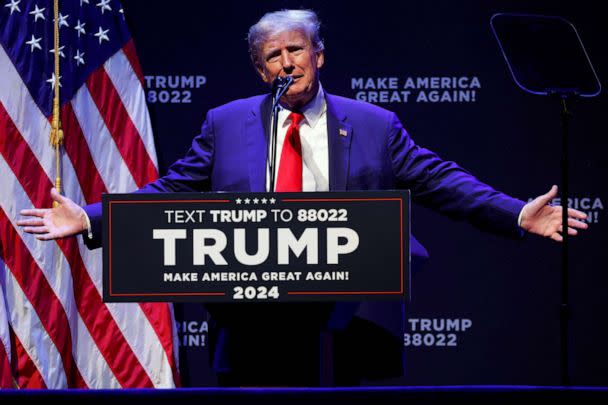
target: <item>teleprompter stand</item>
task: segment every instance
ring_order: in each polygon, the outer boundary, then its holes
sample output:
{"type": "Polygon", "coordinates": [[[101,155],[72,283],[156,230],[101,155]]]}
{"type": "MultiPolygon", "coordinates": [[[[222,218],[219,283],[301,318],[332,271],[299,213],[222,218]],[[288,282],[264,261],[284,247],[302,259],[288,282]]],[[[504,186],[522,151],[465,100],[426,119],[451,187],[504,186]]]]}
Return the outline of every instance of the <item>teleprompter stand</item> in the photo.
{"type": "Polygon", "coordinates": [[[570,385],[568,354],[569,324],[569,299],[568,290],[569,284],[568,235],[567,210],[569,194],[568,176],[569,160],[568,152],[569,136],[570,105],[579,97],[594,97],[600,93],[601,85],[576,29],[573,24],[561,17],[522,14],[500,13],[491,17],[491,26],[515,83],[523,90],[532,94],[550,96],[559,101],[562,133],[561,180],[562,221],[563,227],[560,322],[560,352],[561,382],[563,386],[570,385]]]}

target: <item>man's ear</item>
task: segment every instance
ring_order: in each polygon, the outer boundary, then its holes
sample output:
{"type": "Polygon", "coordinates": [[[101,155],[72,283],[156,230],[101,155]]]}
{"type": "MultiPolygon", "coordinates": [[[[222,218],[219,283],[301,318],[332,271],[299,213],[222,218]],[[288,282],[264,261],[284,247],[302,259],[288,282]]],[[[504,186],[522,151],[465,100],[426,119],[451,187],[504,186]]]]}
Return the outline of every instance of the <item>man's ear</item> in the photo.
{"type": "Polygon", "coordinates": [[[270,84],[269,81],[268,77],[269,77],[265,69],[264,68],[257,65],[256,64],[255,68],[258,74],[265,83],[270,84]]]}
{"type": "Polygon", "coordinates": [[[317,69],[319,69],[323,66],[324,62],[324,51],[321,51],[316,53],[316,61],[317,69]]]}

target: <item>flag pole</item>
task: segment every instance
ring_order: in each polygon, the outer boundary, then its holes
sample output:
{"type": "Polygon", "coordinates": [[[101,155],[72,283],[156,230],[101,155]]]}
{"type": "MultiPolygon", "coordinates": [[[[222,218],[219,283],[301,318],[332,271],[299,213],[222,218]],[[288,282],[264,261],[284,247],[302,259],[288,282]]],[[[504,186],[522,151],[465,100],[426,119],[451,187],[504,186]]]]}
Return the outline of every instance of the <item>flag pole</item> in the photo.
{"type": "MultiPolygon", "coordinates": [[[[59,63],[60,59],[59,42],[59,20],[58,16],[59,12],[59,0],[54,0],[54,92],[50,140],[51,146],[53,146],[55,150],[55,187],[60,194],[61,192],[60,150],[60,146],[63,144],[64,138],[60,116],[60,103],[59,80],[59,63]]],[[[58,202],[53,202],[53,207],[57,206],[58,202]]]]}

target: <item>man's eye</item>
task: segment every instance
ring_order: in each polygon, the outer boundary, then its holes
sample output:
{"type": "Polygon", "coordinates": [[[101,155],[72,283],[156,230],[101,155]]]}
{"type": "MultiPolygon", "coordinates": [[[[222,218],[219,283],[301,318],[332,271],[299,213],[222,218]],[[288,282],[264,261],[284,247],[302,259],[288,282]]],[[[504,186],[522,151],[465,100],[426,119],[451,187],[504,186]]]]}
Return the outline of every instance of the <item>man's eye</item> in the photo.
{"type": "Polygon", "coordinates": [[[280,56],[278,55],[271,55],[267,57],[266,60],[269,63],[274,63],[278,61],[279,61],[280,56]]]}

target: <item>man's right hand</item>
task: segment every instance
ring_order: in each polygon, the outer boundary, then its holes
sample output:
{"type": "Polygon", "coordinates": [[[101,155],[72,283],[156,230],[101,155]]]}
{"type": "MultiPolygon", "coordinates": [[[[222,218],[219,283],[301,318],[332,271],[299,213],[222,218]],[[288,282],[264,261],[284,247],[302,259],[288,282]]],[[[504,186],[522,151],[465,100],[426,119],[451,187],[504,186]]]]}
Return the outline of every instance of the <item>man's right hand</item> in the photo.
{"type": "Polygon", "coordinates": [[[78,234],[87,229],[87,216],[83,208],[78,205],[68,198],[60,195],[55,188],[51,188],[51,196],[53,200],[59,204],[56,207],[43,209],[25,209],[20,211],[20,215],[31,218],[17,220],[17,225],[23,227],[24,232],[35,234],[37,239],[44,240],[49,240],[66,237],[78,234]]]}

